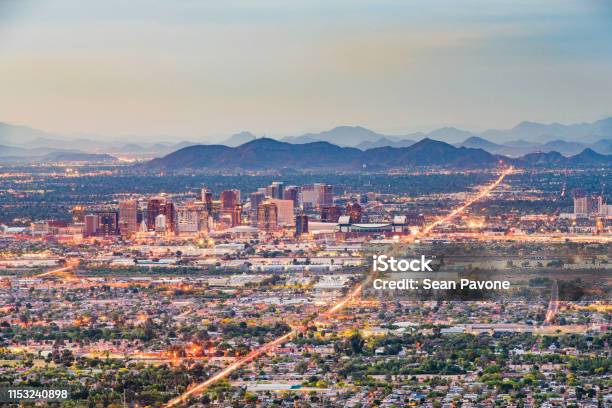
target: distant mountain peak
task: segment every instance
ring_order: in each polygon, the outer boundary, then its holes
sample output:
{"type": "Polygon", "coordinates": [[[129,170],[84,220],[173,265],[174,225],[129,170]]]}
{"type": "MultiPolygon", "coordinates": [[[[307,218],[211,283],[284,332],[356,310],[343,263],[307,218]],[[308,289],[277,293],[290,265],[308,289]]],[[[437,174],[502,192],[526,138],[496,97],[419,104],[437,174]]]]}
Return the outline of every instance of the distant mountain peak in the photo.
{"type": "Polygon", "coordinates": [[[578,156],[582,156],[597,157],[604,156],[596,152],[590,148],[585,148],[583,151],[578,154],[578,156]]]}
{"type": "Polygon", "coordinates": [[[248,142],[256,139],[255,135],[248,131],[241,131],[241,132],[234,134],[228,138],[221,142],[221,144],[233,147],[241,145],[248,142]]]}

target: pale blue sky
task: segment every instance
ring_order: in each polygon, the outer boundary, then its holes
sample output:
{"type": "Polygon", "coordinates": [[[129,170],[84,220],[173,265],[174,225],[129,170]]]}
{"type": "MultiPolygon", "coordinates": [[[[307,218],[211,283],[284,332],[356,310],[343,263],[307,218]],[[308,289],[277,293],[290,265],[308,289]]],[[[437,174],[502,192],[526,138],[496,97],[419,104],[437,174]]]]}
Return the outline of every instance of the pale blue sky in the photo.
{"type": "Polygon", "coordinates": [[[242,130],[279,136],[326,129],[341,124],[366,126],[378,131],[398,134],[448,125],[478,130],[490,127],[509,127],[522,120],[571,122],[596,120],[612,113],[612,7],[604,0],[497,1],[493,0],[391,0],[260,1],[142,0],[0,0],[0,121],[21,124],[58,132],[84,132],[108,135],[169,135],[179,139],[216,138],[242,130]]]}

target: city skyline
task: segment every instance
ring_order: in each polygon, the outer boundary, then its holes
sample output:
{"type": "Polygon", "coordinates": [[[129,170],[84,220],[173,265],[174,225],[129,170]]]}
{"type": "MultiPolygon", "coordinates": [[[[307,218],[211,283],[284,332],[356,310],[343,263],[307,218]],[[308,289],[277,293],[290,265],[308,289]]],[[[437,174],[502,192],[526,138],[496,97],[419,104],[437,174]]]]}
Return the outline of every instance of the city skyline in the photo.
{"type": "Polygon", "coordinates": [[[46,4],[6,1],[0,7],[0,70],[3,92],[0,98],[3,122],[21,124],[53,132],[73,134],[91,133],[94,138],[127,135],[180,139],[217,140],[242,130],[275,137],[319,131],[343,124],[359,125],[392,135],[449,125],[477,131],[487,128],[508,128],[524,120],[565,123],[597,120],[609,116],[612,103],[612,53],[606,41],[610,33],[610,7],[601,2],[515,2],[503,5],[480,1],[444,2],[328,2],[324,3],[234,2],[221,5],[187,1],[170,5],[163,2],[97,3],[82,7],[76,2],[65,0],[46,4]]]}
{"type": "Polygon", "coordinates": [[[456,408],[589,408],[612,407],[612,190],[609,183],[612,166],[612,6],[602,0],[230,0],[224,1],[170,0],[0,0],[0,402],[3,406],[122,407],[392,408],[399,407],[456,408]]]}

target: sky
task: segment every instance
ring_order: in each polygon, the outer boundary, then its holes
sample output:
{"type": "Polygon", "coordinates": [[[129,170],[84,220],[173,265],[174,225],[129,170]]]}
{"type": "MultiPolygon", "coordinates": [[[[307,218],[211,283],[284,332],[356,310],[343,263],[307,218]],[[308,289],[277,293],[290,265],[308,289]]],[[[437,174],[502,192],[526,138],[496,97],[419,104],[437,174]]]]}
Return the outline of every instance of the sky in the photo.
{"type": "Polygon", "coordinates": [[[612,114],[612,6],[605,0],[229,0],[218,1],[196,0],[0,0],[0,122],[25,125],[53,132],[90,135],[107,138],[216,140],[243,130],[277,137],[325,130],[338,125],[360,125],[380,132],[397,135],[444,126],[455,126],[475,131],[491,128],[508,128],[524,120],[568,123],[597,120],[612,114]]]}

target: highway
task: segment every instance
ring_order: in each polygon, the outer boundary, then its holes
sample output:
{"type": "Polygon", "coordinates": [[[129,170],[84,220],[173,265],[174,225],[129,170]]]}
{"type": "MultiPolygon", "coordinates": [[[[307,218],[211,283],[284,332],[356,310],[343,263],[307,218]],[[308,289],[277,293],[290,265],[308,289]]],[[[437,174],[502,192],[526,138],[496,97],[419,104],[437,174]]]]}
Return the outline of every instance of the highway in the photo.
{"type": "Polygon", "coordinates": [[[460,206],[452,210],[449,214],[442,218],[435,221],[423,229],[422,234],[427,234],[428,233],[438,226],[451,220],[462,213],[468,208],[476,202],[484,198],[491,193],[494,189],[500,185],[504,178],[513,172],[514,168],[510,166],[501,173],[497,180],[481,190],[473,197],[460,206]]]}
{"type": "MultiPolygon", "coordinates": [[[[170,408],[186,402],[190,398],[200,394],[207,388],[218,381],[227,377],[233,372],[270,350],[284,343],[297,335],[297,329],[292,329],[290,332],[283,335],[250,352],[247,356],[241,358],[215,374],[203,382],[195,386],[188,389],[187,391],[168,402],[165,407],[170,408]]],[[[513,172],[513,167],[509,167],[503,171],[500,175],[493,183],[486,186],[473,197],[460,206],[451,211],[448,215],[434,222],[423,229],[423,233],[428,233],[437,226],[452,219],[463,212],[473,204],[487,196],[502,182],[505,177],[513,172]]],[[[368,273],[368,276],[345,296],[331,307],[317,316],[313,321],[313,323],[325,321],[333,315],[345,308],[354,298],[360,295],[365,285],[372,279],[372,275],[368,273]]]]}

